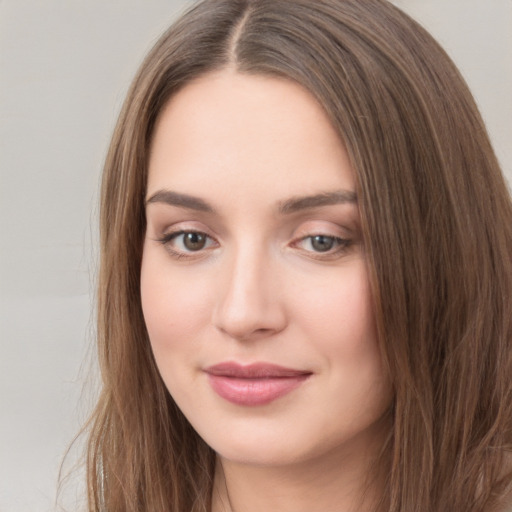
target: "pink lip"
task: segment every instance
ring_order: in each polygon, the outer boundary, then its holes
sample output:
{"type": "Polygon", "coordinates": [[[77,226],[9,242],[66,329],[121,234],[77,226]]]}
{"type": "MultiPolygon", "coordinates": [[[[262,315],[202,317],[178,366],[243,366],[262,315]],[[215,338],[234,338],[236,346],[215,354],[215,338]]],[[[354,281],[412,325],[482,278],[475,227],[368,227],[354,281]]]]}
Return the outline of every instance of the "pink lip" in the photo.
{"type": "Polygon", "coordinates": [[[242,365],[232,362],[226,362],[209,367],[204,370],[214,391],[220,396],[228,401],[237,405],[254,406],[267,404],[287,394],[302,384],[307,378],[311,376],[311,372],[292,369],[268,363],[256,363],[248,365],[242,365]]]}

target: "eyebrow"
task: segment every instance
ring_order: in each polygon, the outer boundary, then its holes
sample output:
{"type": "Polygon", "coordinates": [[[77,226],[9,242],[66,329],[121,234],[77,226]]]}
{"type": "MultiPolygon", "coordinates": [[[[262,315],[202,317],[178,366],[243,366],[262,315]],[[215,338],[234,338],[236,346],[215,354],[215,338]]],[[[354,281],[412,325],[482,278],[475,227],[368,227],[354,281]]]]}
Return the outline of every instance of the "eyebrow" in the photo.
{"type": "MultiPolygon", "coordinates": [[[[285,201],[279,203],[278,210],[280,214],[291,214],[300,211],[320,207],[339,204],[357,204],[357,196],[355,192],[348,190],[338,190],[336,191],[319,193],[314,195],[293,197],[285,201]]],[[[169,190],[159,190],[146,200],[146,205],[156,203],[162,203],[166,204],[208,213],[215,213],[215,209],[210,204],[198,197],[169,190]]]]}
{"type": "Polygon", "coordinates": [[[214,208],[201,198],[168,190],[159,190],[146,200],[146,205],[154,203],[164,203],[172,206],[176,206],[203,212],[211,213],[215,212],[214,208]]]}
{"type": "Polygon", "coordinates": [[[298,211],[320,207],[339,204],[357,204],[357,196],[355,192],[348,190],[337,190],[339,191],[325,192],[309,196],[292,197],[292,198],[280,203],[279,212],[283,214],[290,214],[298,211]]]}

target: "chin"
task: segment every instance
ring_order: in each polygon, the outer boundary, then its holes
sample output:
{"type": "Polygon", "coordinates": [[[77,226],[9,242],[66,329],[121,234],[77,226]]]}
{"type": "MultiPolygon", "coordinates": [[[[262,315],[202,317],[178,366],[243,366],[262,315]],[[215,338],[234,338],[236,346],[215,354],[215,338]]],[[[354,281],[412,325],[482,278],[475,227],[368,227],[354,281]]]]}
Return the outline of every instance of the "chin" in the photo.
{"type": "Polygon", "coordinates": [[[214,429],[200,434],[222,460],[248,466],[274,467],[326,464],[332,461],[346,460],[352,456],[359,457],[366,451],[369,455],[379,450],[389,430],[388,415],[384,414],[372,423],[354,429],[349,426],[344,431],[331,431],[327,428],[320,431],[316,430],[307,422],[296,422],[287,426],[277,425],[267,418],[262,421],[251,420],[246,422],[240,420],[239,425],[233,425],[229,428],[214,429]]]}

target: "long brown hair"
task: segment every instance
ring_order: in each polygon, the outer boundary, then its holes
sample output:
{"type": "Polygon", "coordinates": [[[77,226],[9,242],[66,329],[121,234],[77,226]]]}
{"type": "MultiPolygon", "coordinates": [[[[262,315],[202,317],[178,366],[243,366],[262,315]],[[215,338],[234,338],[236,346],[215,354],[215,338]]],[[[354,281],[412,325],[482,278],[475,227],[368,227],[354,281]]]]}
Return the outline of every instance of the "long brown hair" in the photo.
{"type": "Polygon", "coordinates": [[[154,362],[141,310],[139,280],[145,222],[144,202],[149,148],[155,120],[168,99],[191,80],[210,71],[232,66],[237,72],[280,76],[293,80],[308,89],[326,110],[346,147],[356,173],[363,233],[382,354],[394,382],[393,424],[385,458],[388,481],[380,509],[392,512],[484,512],[501,504],[511,478],[505,455],[512,449],[512,210],[510,198],[482,121],[466,85],[450,59],[425,30],[385,0],[205,0],[196,4],[163,35],[139,69],[121,113],[105,164],[101,203],[101,260],[98,303],[98,343],[103,382],[101,397],[90,423],[87,461],[90,511],[205,512],[209,510],[215,455],[193,430],[167,392],[154,362]]]}

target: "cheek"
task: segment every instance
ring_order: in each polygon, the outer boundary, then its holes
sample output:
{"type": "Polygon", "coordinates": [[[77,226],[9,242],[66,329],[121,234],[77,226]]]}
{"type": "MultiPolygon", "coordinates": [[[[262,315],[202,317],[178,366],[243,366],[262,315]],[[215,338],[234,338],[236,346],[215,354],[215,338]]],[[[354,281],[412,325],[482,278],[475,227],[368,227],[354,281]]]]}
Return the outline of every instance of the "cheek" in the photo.
{"type": "Polygon", "coordinates": [[[303,282],[302,290],[295,292],[295,309],[304,329],[308,331],[309,339],[314,340],[323,345],[327,351],[343,352],[347,355],[363,353],[369,349],[373,350],[376,345],[376,331],[370,291],[364,262],[361,260],[353,263],[334,277],[328,275],[325,280],[313,279],[309,282],[303,282]]]}
{"type": "Polygon", "coordinates": [[[160,255],[157,251],[145,250],[141,270],[141,298],[144,317],[151,342],[157,361],[162,352],[169,350],[175,351],[186,348],[190,350],[200,339],[198,333],[209,317],[209,300],[205,281],[191,271],[173,272],[166,258],[167,254],[160,255]]]}
{"type": "Polygon", "coordinates": [[[197,356],[207,333],[204,327],[208,322],[210,310],[206,282],[190,269],[178,271],[170,265],[166,253],[162,251],[145,250],[141,270],[141,299],[144,318],[156,364],[167,388],[180,407],[185,404],[197,404],[198,398],[194,396],[197,374],[196,370],[198,363],[197,356]]]}
{"type": "Polygon", "coordinates": [[[346,396],[353,396],[350,406],[360,407],[360,400],[367,401],[369,394],[375,397],[389,396],[389,378],[384,368],[377,336],[370,290],[364,261],[362,260],[331,280],[323,282],[319,281],[303,284],[308,285],[300,294],[296,294],[295,307],[300,324],[300,328],[322,359],[332,385],[346,396]]]}

